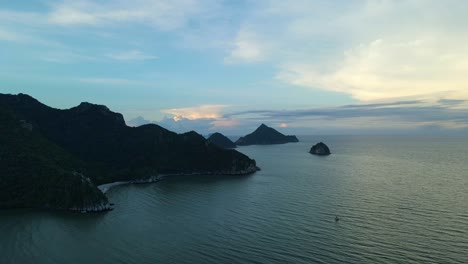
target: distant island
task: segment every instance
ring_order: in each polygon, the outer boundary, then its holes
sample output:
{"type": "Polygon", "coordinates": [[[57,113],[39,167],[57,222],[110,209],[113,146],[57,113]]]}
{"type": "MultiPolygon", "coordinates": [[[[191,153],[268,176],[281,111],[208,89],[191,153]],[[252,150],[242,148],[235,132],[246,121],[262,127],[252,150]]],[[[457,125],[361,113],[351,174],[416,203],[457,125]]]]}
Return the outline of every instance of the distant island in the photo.
{"type": "Polygon", "coordinates": [[[329,147],[324,143],[323,142],[319,142],[313,146],[312,147],[309,152],[310,153],[316,155],[323,156],[330,155],[331,153],[329,147]]]}
{"type": "Polygon", "coordinates": [[[236,148],[237,146],[235,143],[225,136],[222,134],[217,132],[215,133],[214,133],[208,137],[208,141],[222,148],[229,149],[236,148]]]}
{"type": "Polygon", "coordinates": [[[254,132],[238,139],[235,143],[239,146],[256,145],[284,144],[294,142],[300,142],[296,136],[290,135],[287,136],[270,127],[266,126],[265,124],[261,124],[254,132]]]}
{"type": "Polygon", "coordinates": [[[96,186],[116,182],[133,182],[137,183],[157,181],[160,175],[187,174],[240,175],[257,172],[256,161],[237,151],[222,149],[195,132],[177,134],[154,124],[128,128],[121,114],[110,111],[106,106],[87,103],[65,110],[55,109],[45,105],[30,96],[23,94],[14,95],[0,94],[0,190],[0,208],[45,208],[86,212],[98,212],[112,209],[108,199],[96,186]]]}

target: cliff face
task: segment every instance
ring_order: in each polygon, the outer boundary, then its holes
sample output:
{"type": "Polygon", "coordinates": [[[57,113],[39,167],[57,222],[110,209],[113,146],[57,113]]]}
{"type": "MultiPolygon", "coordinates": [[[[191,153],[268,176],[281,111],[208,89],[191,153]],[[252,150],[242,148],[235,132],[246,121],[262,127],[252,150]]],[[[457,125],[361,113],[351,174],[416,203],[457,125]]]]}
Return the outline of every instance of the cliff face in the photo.
{"type": "MultiPolygon", "coordinates": [[[[130,127],[126,126],[122,115],[111,111],[105,106],[83,103],[76,107],[65,110],[51,108],[26,95],[0,95],[0,105],[4,118],[10,121],[1,123],[2,130],[9,132],[0,134],[0,141],[9,143],[0,145],[1,165],[9,172],[0,176],[17,185],[24,184],[15,191],[11,191],[7,196],[16,197],[13,201],[4,202],[0,207],[19,207],[26,199],[28,186],[40,193],[49,195],[58,201],[70,194],[66,192],[52,193],[61,189],[52,184],[59,183],[68,186],[77,186],[77,192],[83,195],[73,201],[83,200],[83,205],[76,202],[64,207],[100,206],[107,203],[105,196],[97,189],[95,185],[118,181],[144,181],[160,173],[180,173],[241,174],[256,172],[255,161],[236,151],[221,149],[195,132],[191,132],[179,135],[156,125],[147,125],[139,127],[130,127]],[[34,184],[41,179],[46,179],[45,183],[36,189],[34,184]],[[30,150],[31,141],[42,146],[30,150]],[[24,166],[19,166],[20,162],[31,161],[24,166]],[[31,174],[32,171],[43,171],[39,174],[31,174]],[[22,146],[21,151],[15,152],[18,146],[22,146]],[[83,186],[81,192],[78,186],[83,186]],[[19,195],[12,195],[16,191],[19,195]]],[[[46,201],[38,201],[35,205],[40,204],[62,209],[60,202],[50,203],[46,201]]],[[[2,181],[3,187],[8,188],[7,181],[2,181]]]]}
{"type": "Polygon", "coordinates": [[[294,142],[299,142],[296,136],[286,136],[272,128],[263,124],[254,131],[254,132],[238,139],[235,144],[240,146],[253,145],[261,145],[278,144],[282,144],[294,142]]]}
{"type": "Polygon", "coordinates": [[[208,139],[210,142],[222,148],[229,149],[235,148],[237,147],[235,143],[233,142],[228,138],[222,134],[220,133],[213,133],[208,139]]]}

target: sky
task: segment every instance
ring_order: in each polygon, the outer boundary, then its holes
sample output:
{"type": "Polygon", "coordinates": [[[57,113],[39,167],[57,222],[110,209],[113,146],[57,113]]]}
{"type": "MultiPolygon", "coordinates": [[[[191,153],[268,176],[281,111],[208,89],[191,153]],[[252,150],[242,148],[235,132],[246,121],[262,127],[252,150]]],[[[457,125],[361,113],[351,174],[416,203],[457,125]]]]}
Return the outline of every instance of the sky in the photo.
{"type": "Polygon", "coordinates": [[[123,114],[128,124],[135,126],[147,123],[155,123],[177,132],[193,130],[203,134],[221,132],[230,135],[240,135],[251,131],[263,122],[287,134],[361,134],[430,133],[468,134],[468,1],[458,0],[214,0],[26,0],[20,1],[0,0],[0,93],[26,93],[53,107],[64,109],[75,106],[84,101],[106,105],[112,110],[123,114]]]}

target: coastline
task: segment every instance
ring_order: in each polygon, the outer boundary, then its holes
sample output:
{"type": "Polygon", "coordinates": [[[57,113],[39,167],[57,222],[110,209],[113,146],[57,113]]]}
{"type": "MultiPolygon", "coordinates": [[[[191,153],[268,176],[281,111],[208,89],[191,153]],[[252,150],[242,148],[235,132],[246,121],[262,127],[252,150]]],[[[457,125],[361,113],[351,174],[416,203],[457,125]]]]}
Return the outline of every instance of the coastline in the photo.
{"type": "Polygon", "coordinates": [[[137,184],[154,183],[159,181],[163,179],[162,178],[161,176],[153,176],[148,179],[142,180],[122,181],[108,183],[100,185],[97,186],[97,187],[101,192],[105,194],[112,188],[116,186],[130,184],[137,184]]]}
{"type": "Polygon", "coordinates": [[[128,181],[121,181],[119,182],[115,182],[99,185],[97,187],[102,193],[106,194],[111,188],[120,185],[129,184],[132,182],[128,181]]]}
{"type": "MultiPolygon", "coordinates": [[[[238,176],[249,175],[261,170],[258,166],[253,165],[243,170],[237,171],[204,172],[182,173],[177,173],[161,174],[142,180],[120,181],[103,184],[96,186],[104,195],[111,189],[116,186],[130,184],[146,184],[158,182],[164,180],[164,178],[174,176],[186,176],[203,175],[212,176],[216,175],[233,176],[238,176]]],[[[33,208],[38,208],[56,211],[65,211],[75,213],[102,213],[114,210],[114,204],[110,202],[102,203],[98,203],[82,207],[60,208],[58,207],[56,208],[48,206],[38,207],[30,207],[33,208]]],[[[23,208],[29,208],[28,206],[23,208]]]]}
{"type": "Polygon", "coordinates": [[[105,194],[112,188],[116,186],[122,185],[133,184],[143,184],[159,182],[160,181],[167,177],[176,176],[183,176],[206,175],[218,175],[235,176],[239,176],[252,174],[260,170],[260,168],[256,166],[252,166],[246,169],[236,172],[202,172],[184,173],[162,174],[157,176],[153,176],[146,180],[119,181],[98,185],[97,187],[101,192],[105,194]]]}

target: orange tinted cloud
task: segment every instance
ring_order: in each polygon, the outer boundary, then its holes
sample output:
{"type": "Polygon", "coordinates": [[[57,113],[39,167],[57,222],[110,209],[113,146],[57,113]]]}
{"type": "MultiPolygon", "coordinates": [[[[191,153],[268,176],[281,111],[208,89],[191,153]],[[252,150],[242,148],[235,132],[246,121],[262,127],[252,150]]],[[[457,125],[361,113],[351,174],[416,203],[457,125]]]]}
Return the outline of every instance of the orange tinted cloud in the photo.
{"type": "Polygon", "coordinates": [[[222,115],[221,114],[221,110],[227,106],[225,105],[201,105],[196,107],[178,108],[160,110],[162,111],[160,112],[169,114],[174,115],[174,121],[178,121],[184,118],[191,120],[202,119],[220,119],[222,115]]]}

